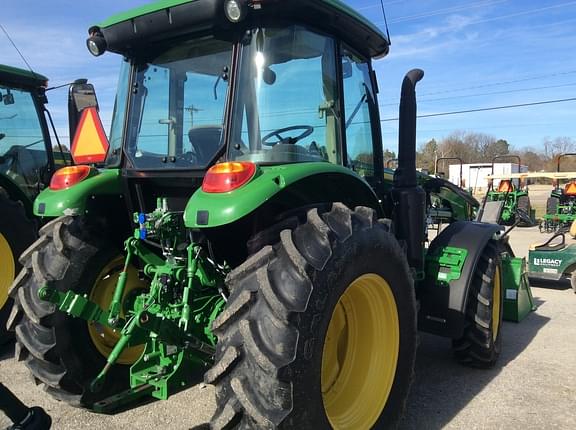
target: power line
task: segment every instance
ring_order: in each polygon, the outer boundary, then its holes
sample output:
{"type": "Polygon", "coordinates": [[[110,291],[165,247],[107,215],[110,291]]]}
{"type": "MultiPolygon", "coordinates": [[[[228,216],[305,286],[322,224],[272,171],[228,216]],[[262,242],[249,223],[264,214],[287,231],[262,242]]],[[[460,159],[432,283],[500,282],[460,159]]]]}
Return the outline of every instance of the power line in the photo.
{"type": "MultiPolygon", "coordinates": [[[[483,108],[455,111],[435,113],[429,114],[417,115],[417,118],[423,118],[443,116],[468,113],[469,113],[498,110],[515,108],[539,105],[576,101],[576,97],[572,98],[560,99],[519,104],[498,106],[483,108]]],[[[382,119],[381,122],[396,121],[400,119],[397,117],[393,118],[382,119]]]]}
{"type": "Polygon", "coordinates": [[[502,81],[498,81],[490,83],[476,85],[451,89],[444,90],[425,93],[419,95],[420,97],[432,95],[444,94],[453,92],[457,92],[475,89],[486,88],[505,85],[539,79],[550,77],[562,76],[576,73],[576,70],[570,70],[568,71],[560,72],[548,74],[532,75],[528,77],[510,80],[502,81]]]}
{"type": "MultiPolygon", "coordinates": [[[[546,86],[526,88],[498,91],[463,95],[429,99],[422,99],[422,96],[419,96],[418,99],[419,103],[440,101],[456,99],[462,99],[470,97],[478,97],[492,95],[497,95],[521,92],[534,91],[546,89],[550,89],[568,87],[576,85],[576,81],[571,83],[563,84],[546,86]]],[[[400,103],[388,103],[384,104],[379,104],[379,107],[392,106],[396,106],[400,103]]]]}

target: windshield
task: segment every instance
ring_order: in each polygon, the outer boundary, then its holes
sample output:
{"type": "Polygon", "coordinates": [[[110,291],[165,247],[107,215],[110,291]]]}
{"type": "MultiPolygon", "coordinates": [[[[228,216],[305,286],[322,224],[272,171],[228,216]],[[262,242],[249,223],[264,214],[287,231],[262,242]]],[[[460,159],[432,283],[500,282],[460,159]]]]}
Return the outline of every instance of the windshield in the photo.
{"type": "Polygon", "coordinates": [[[235,96],[234,111],[229,158],[233,160],[243,160],[261,163],[285,163],[307,161],[321,161],[340,162],[339,134],[338,91],[336,76],[335,43],[331,38],[310,31],[300,26],[283,28],[260,28],[251,31],[250,36],[245,38],[242,50],[238,89],[235,96]]]}
{"type": "Polygon", "coordinates": [[[229,70],[232,53],[232,44],[211,38],[205,38],[184,42],[159,54],[151,61],[137,65],[130,103],[130,116],[126,150],[129,161],[132,167],[140,169],[193,168],[203,168],[215,157],[222,145],[222,132],[229,70]]]}

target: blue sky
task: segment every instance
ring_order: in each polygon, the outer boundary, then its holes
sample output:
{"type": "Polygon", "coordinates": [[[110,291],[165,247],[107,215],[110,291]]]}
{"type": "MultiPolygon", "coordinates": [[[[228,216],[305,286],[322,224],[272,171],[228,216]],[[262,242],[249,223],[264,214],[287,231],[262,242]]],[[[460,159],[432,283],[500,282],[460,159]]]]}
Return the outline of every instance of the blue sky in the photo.
{"type": "MultiPolygon", "coordinates": [[[[380,88],[381,119],[396,119],[401,80],[405,72],[416,66],[425,70],[425,77],[418,87],[419,115],[544,101],[576,97],[576,1],[553,0],[384,0],[392,42],[390,55],[375,62],[380,88]]],[[[96,58],[90,55],[85,46],[88,27],[115,13],[146,3],[138,0],[79,2],[75,0],[3,0],[0,22],[9,33],[32,67],[50,78],[50,85],[62,84],[80,77],[88,78],[96,86],[104,125],[108,127],[112,110],[120,58],[112,53],[96,58]]],[[[432,138],[440,139],[457,130],[485,133],[508,140],[516,149],[528,146],[541,148],[544,139],[564,136],[576,139],[576,101],[544,105],[419,119],[417,139],[420,144],[432,138]]],[[[67,134],[66,88],[49,92],[50,109],[62,136],[67,134]]],[[[383,28],[383,18],[379,0],[347,0],[349,4],[383,28]]],[[[21,67],[25,65],[4,35],[0,32],[0,62],[21,67]]],[[[384,147],[393,150],[397,147],[397,121],[383,121],[384,147]]]]}

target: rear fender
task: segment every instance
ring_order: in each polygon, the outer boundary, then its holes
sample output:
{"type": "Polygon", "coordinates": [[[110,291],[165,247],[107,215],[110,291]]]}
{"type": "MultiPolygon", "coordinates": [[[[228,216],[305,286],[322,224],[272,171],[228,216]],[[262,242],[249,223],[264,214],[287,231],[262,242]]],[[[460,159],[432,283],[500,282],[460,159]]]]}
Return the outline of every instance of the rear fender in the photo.
{"type": "Polygon", "coordinates": [[[103,169],[84,180],[68,188],[60,190],[55,190],[47,189],[40,193],[34,202],[34,214],[41,217],[56,217],[64,215],[83,215],[87,214],[94,201],[99,199],[99,197],[106,197],[121,196],[122,190],[120,173],[120,169],[103,169]]]}
{"type": "MultiPolygon", "coordinates": [[[[442,248],[450,247],[464,249],[467,253],[458,278],[444,283],[438,282],[438,269],[432,274],[428,265],[425,280],[419,285],[418,296],[420,302],[419,323],[419,329],[430,333],[453,338],[458,338],[462,336],[463,332],[468,293],[480,256],[490,240],[495,240],[495,236],[501,229],[499,225],[483,223],[458,221],[449,225],[437,238],[433,240],[428,250],[428,255],[433,255],[440,252],[442,248]]],[[[505,249],[512,252],[506,244],[505,249]]]]}
{"type": "Polygon", "coordinates": [[[339,201],[352,208],[356,206],[367,206],[375,209],[379,216],[383,215],[379,199],[366,181],[349,169],[329,163],[302,163],[287,165],[258,167],[256,175],[249,183],[235,190],[225,193],[207,193],[200,189],[196,191],[187,204],[184,217],[186,227],[197,229],[210,229],[230,225],[248,217],[258,216],[258,218],[271,220],[280,214],[297,208],[339,201]]]}

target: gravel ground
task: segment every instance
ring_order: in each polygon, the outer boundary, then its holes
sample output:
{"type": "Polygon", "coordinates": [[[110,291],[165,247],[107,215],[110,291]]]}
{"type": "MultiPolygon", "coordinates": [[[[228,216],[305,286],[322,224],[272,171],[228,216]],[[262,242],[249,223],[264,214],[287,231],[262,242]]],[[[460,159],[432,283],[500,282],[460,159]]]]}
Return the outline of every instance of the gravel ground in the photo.
{"type": "MultiPolygon", "coordinates": [[[[452,360],[449,340],[421,333],[414,384],[400,429],[572,429],[576,427],[576,296],[568,285],[556,284],[532,288],[538,309],[520,323],[505,323],[503,327],[503,349],[501,358],[496,368],[489,370],[469,369],[458,365],[452,360]]],[[[161,426],[172,429],[185,429],[206,422],[214,410],[213,389],[201,383],[172,397],[169,401],[149,403],[114,415],[100,415],[77,409],[52,399],[33,383],[24,365],[14,362],[12,347],[0,352],[0,380],[27,404],[43,406],[53,417],[53,429],[156,429],[161,426]]],[[[539,234],[536,228],[525,228],[512,231],[511,242],[518,256],[526,255],[528,243],[541,241],[545,236],[539,234]]],[[[0,429],[9,424],[7,418],[0,413],[0,429]]]]}

